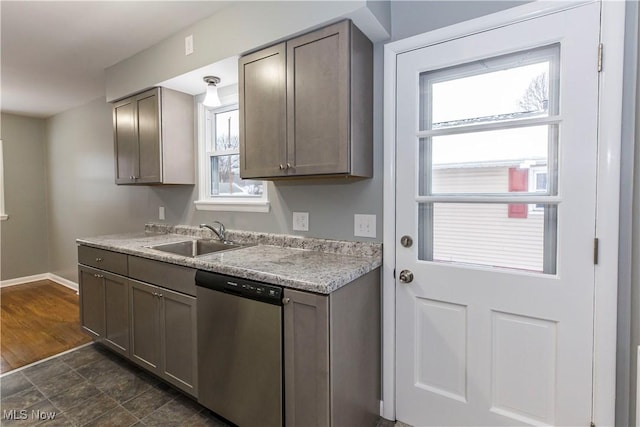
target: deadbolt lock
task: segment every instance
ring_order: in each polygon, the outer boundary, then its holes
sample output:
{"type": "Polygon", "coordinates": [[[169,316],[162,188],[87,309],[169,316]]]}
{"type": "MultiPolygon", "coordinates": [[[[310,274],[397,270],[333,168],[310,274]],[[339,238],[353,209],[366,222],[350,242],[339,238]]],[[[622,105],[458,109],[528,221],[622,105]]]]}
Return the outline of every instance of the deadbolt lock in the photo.
{"type": "Polygon", "coordinates": [[[402,246],[406,248],[411,247],[413,243],[413,239],[409,236],[407,235],[405,235],[401,237],[400,242],[402,246]]]}
{"type": "Polygon", "coordinates": [[[407,270],[402,270],[399,275],[399,281],[403,283],[410,283],[413,281],[414,277],[413,273],[411,271],[407,270]]]}

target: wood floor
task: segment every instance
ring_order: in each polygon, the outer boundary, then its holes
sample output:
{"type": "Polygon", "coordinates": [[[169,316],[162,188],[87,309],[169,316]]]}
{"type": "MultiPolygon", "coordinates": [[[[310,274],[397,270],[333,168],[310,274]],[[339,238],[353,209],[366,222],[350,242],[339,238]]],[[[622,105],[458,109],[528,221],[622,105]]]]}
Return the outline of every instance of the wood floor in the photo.
{"type": "Polygon", "coordinates": [[[81,331],[79,321],[78,296],[75,291],[47,280],[13,286],[0,289],[0,374],[76,347],[90,341],[89,337],[81,331]]]}

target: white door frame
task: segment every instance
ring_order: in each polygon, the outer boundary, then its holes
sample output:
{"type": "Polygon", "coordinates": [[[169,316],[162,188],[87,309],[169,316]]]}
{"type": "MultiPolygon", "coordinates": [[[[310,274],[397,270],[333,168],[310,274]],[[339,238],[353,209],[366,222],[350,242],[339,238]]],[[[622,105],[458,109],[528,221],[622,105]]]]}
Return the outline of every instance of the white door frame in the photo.
{"type": "MultiPolygon", "coordinates": [[[[624,2],[602,1],[601,40],[604,46],[604,61],[600,79],[597,194],[596,219],[596,235],[599,239],[599,261],[595,273],[593,422],[597,425],[613,425],[615,420],[616,337],[617,309],[620,164],[625,6],[624,2]]],[[[381,415],[387,419],[395,420],[395,339],[396,333],[395,314],[395,281],[394,277],[396,244],[395,228],[396,170],[396,61],[399,54],[422,47],[455,39],[567,9],[589,2],[534,2],[503,11],[387,44],[384,49],[384,196],[383,275],[383,344],[382,365],[383,381],[381,415]]],[[[597,45],[593,53],[597,55],[597,45]]]]}

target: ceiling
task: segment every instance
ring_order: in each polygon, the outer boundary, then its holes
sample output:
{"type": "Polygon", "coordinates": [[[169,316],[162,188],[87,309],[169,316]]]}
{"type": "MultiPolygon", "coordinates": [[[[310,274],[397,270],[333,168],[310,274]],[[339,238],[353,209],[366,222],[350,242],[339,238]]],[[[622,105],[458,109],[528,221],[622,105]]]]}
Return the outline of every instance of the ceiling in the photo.
{"type": "MultiPolygon", "coordinates": [[[[0,92],[2,112],[38,117],[48,117],[77,106],[82,105],[105,94],[105,69],[155,44],[182,29],[216,12],[230,3],[226,1],[13,1],[1,0],[0,4],[1,68],[0,92]]],[[[196,90],[187,78],[171,82],[174,88],[191,85],[190,93],[196,90]]],[[[213,74],[215,68],[207,70],[213,74]]],[[[201,73],[197,79],[201,82],[201,73]]]]}

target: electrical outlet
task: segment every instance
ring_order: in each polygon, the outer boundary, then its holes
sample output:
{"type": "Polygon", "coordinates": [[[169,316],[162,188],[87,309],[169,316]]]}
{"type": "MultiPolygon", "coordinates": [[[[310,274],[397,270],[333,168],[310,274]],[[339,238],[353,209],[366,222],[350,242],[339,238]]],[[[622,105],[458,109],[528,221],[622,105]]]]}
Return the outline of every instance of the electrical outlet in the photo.
{"type": "Polygon", "coordinates": [[[165,220],[165,207],[161,206],[159,208],[159,220],[165,220]]]}
{"type": "Polygon", "coordinates": [[[193,35],[188,35],[190,36],[185,37],[185,55],[189,55],[193,53],[194,51],[193,35]]]}
{"type": "Polygon", "coordinates": [[[293,231],[309,231],[309,212],[293,212],[293,231]]]}
{"type": "Polygon", "coordinates": [[[354,214],[354,236],[363,237],[376,238],[376,215],[372,215],[354,214]]]}

